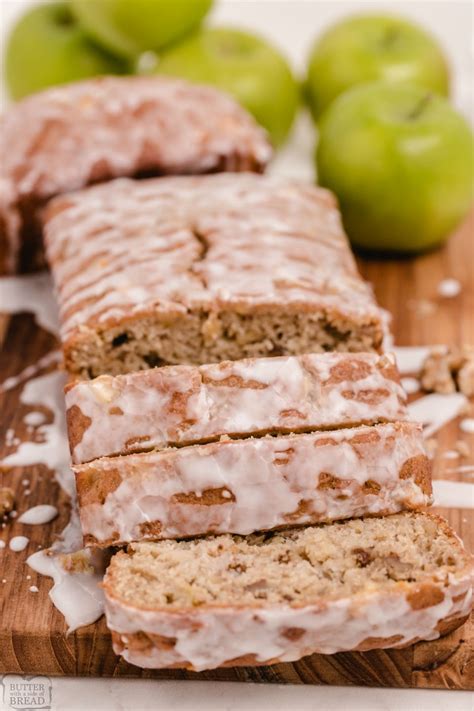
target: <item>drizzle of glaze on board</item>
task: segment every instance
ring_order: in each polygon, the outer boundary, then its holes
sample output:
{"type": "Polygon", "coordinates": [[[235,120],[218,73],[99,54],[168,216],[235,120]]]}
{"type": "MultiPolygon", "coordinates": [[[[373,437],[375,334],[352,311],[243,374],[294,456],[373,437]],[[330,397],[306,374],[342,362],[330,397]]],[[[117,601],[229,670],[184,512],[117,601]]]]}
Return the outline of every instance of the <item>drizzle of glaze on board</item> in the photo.
{"type": "Polygon", "coordinates": [[[449,480],[433,480],[434,506],[450,508],[474,508],[474,484],[449,480]]]}
{"type": "Polygon", "coordinates": [[[19,523],[30,525],[39,525],[48,523],[54,519],[58,514],[58,510],[55,506],[43,504],[44,505],[38,505],[31,508],[26,511],[17,519],[19,523]]]}
{"type": "Polygon", "coordinates": [[[24,441],[20,443],[17,450],[3,459],[0,463],[5,467],[24,467],[39,464],[44,464],[54,472],[56,480],[69,496],[75,496],[75,482],[70,466],[70,457],[66,429],[65,410],[63,390],[65,379],[65,375],[57,370],[28,381],[25,385],[20,396],[21,403],[30,407],[45,407],[51,411],[53,418],[50,423],[44,423],[38,426],[36,431],[39,441],[24,441]]]}
{"type": "Polygon", "coordinates": [[[421,423],[425,425],[424,436],[429,438],[444,426],[457,417],[464,409],[468,402],[466,397],[460,393],[440,394],[432,393],[422,397],[407,406],[411,419],[421,423]]]}
{"type": "MultiPolygon", "coordinates": [[[[0,384],[0,394],[15,388],[24,382],[29,380],[45,369],[52,365],[58,364],[62,362],[62,355],[60,351],[51,351],[41,358],[35,363],[26,368],[17,375],[8,378],[0,384]]],[[[28,424],[35,424],[32,422],[27,422],[26,417],[24,421],[28,424]]]]}
{"type": "MultiPolygon", "coordinates": [[[[25,383],[20,398],[21,403],[32,408],[23,418],[29,434],[35,429],[35,440],[18,441],[11,432],[9,438],[10,444],[18,445],[18,449],[3,459],[0,464],[5,467],[24,467],[40,464],[46,465],[53,473],[59,484],[72,499],[73,511],[70,521],[59,538],[50,549],[32,554],[27,560],[28,565],[38,573],[52,577],[54,582],[49,594],[54,605],[64,615],[69,632],[95,621],[103,614],[103,594],[100,587],[108,554],[104,552],[95,553],[83,549],[82,537],[78,517],[75,511],[75,484],[71,469],[66,427],[63,390],[65,375],[57,370],[32,379],[25,383]],[[52,418],[50,423],[44,413],[44,407],[51,412],[52,418]],[[42,410],[34,410],[35,406],[42,410]]],[[[57,515],[56,507],[44,504],[25,511],[18,519],[19,523],[34,525],[46,524],[57,515]]],[[[29,541],[25,536],[17,536],[10,539],[9,548],[16,552],[24,551],[29,541]]],[[[31,367],[25,378],[43,369],[44,363],[37,368],[31,367]]],[[[21,482],[25,485],[30,481],[25,479],[21,482]]],[[[23,377],[13,387],[23,382],[23,377]]]]}
{"type": "Polygon", "coordinates": [[[5,277],[0,278],[0,313],[17,314],[23,312],[33,313],[38,326],[54,335],[58,335],[59,327],[58,311],[54,295],[51,277],[48,273],[42,272],[37,274],[5,277]]]}

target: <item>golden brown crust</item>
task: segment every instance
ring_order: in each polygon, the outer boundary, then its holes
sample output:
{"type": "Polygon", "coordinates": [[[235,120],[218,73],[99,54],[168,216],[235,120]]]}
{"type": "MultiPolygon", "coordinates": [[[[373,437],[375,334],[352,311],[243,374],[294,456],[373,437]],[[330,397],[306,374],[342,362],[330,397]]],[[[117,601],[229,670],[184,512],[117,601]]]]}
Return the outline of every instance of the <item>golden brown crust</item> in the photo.
{"type": "MultiPolygon", "coordinates": [[[[115,651],[120,654],[126,650],[130,650],[142,653],[150,652],[154,649],[172,649],[176,643],[176,638],[163,637],[159,635],[140,632],[123,635],[111,630],[112,640],[115,651]]],[[[400,643],[403,638],[403,635],[393,635],[389,637],[367,637],[351,652],[364,652],[379,649],[395,648],[403,649],[424,641],[416,638],[408,643],[400,643]]],[[[278,656],[263,662],[258,660],[255,654],[246,654],[225,662],[220,666],[223,668],[241,666],[267,666],[283,662],[278,656]]],[[[440,638],[451,633],[465,623],[470,615],[455,615],[438,623],[437,628],[440,638]]],[[[304,635],[305,630],[297,628],[288,628],[282,632],[282,636],[291,641],[296,641],[304,635]]],[[[193,665],[184,663],[177,663],[166,667],[193,670],[193,665]]]]}
{"type": "Polygon", "coordinates": [[[348,360],[334,365],[330,370],[330,376],[328,380],[328,384],[334,384],[346,381],[355,381],[363,379],[370,374],[370,368],[369,364],[356,360],[348,360]]]}
{"type": "Polygon", "coordinates": [[[219,487],[221,488],[206,489],[199,493],[193,492],[189,492],[185,494],[174,494],[171,498],[171,503],[177,503],[193,505],[212,506],[232,503],[235,502],[235,495],[226,487],[219,487]]]}
{"type": "Polygon", "coordinates": [[[428,456],[420,454],[407,460],[402,467],[400,474],[400,479],[412,479],[421,489],[425,494],[432,495],[432,466],[428,456]]]}
{"type": "Polygon", "coordinates": [[[86,506],[93,503],[103,504],[108,494],[116,490],[122,481],[121,473],[117,470],[109,470],[106,480],[102,475],[99,469],[89,467],[87,471],[83,471],[76,475],[78,500],[80,506],[86,506]]]}
{"type": "Polygon", "coordinates": [[[438,585],[427,583],[421,585],[416,589],[407,594],[406,598],[413,610],[422,610],[438,604],[444,600],[444,594],[438,585]]]}
{"type": "Polygon", "coordinates": [[[349,390],[342,391],[341,395],[346,399],[352,399],[370,405],[376,405],[385,400],[389,394],[389,390],[382,388],[372,389],[360,390],[356,392],[349,390]]]}
{"type": "Polygon", "coordinates": [[[76,405],[74,405],[66,410],[66,418],[68,430],[68,434],[71,451],[82,441],[85,432],[91,424],[92,422],[91,418],[83,414],[82,410],[76,405]]]}

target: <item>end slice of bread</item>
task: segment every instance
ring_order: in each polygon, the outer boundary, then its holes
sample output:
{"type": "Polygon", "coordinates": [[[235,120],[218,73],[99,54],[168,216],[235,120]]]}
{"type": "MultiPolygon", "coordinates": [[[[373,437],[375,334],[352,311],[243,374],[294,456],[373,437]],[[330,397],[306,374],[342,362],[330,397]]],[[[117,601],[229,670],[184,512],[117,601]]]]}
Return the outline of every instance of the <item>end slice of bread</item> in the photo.
{"type": "Polygon", "coordinates": [[[242,538],[228,535],[191,541],[134,544],[113,557],[104,580],[107,623],[113,634],[114,650],[135,665],[152,668],[185,668],[200,670],[224,666],[266,664],[296,660],[307,654],[406,646],[419,640],[432,640],[461,624],[471,609],[474,563],[444,519],[426,513],[404,513],[381,519],[362,519],[242,538]]]}

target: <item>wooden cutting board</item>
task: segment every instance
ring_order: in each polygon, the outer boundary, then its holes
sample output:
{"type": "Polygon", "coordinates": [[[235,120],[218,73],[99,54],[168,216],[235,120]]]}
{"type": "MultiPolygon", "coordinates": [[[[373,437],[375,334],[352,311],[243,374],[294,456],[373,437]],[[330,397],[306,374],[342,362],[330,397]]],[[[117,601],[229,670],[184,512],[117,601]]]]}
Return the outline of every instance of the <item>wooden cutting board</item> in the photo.
{"type": "MultiPolygon", "coordinates": [[[[253,668],[233,668],[198,673],[179,671],[149,672],[131,666],[114,655],[104,620],[80,629],[68,636],[63,618],[47,596],[53,582],[48,578],[36,575],[25,564],[26,558],[40,546],[48,547],[68,522],[69,507],[67,498],[43,465],[0,471],[0,484],[13,487],[17,495],[17,507],[20,512],[36,504],[50,503],[58,506],[61,515],[48,526],[28,526],[29,547],[21,553],[13,553],[7,548],[0,550],[0,673],[207,679],[262,682],[472,689],[474,685],[474,618],[459,630],[437,641],[418,644],[403,650],[343,653],[328,656],[314,655],[295,663],[253,668]],[[24,477],[30,480],[31,494],[25,495],[24,477]],[[28,591],[33,583],[39,588],[38,594],[28,591]]],[[[374,285],[379,303],[392,313],[397,345],[448,344],[474,343],[474,289],[472,275],[474,260],[474,224],[472,215],[444,249],[412,260],[359,260],[361,271],[374,285]],[[437,293],[438,282],[447,277],[457,278],[464,288],[456,298],[442,298],[437,293]]],[[[35,326],[32,315],[0,316],[0,381],[19,372],[56,347],[55,338],[35,326]]],[[[13,450],[5,444],[5,430],[11,426],[21,436],[26,407],[19,402],[21,386],[0,395],[0,458],[13,450]]],[[[471,550],[474,542],[474,510],[470,508],[440,509],[471,550]]],[[[471,446],[471,457],[462,460],[462,464],[472,464],[473,435],[462,434],[455,421],[438,433],[440,451],[451,448],[461,438],[471,446]]],[[[472,475],[445,471],[454,468],[452,462],[437,455],[435,459],[435,477],[473,483],[472,475]]],[[[13,521],[1,538],[25,534],[25,527],[13,521]]]]}

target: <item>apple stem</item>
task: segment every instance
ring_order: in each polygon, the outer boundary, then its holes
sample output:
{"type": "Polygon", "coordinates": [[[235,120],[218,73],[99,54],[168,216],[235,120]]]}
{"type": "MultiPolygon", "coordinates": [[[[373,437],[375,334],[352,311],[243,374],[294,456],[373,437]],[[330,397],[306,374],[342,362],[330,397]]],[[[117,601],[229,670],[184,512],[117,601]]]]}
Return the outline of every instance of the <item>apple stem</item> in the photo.
{"type": "Polygon", "coordinates": [[[427,92],[418,102],[414,107],[406,116],[407,121],[416,120],[420,116],[426,106],[430,101],[432,97],[431,92],[427,92]]]}

